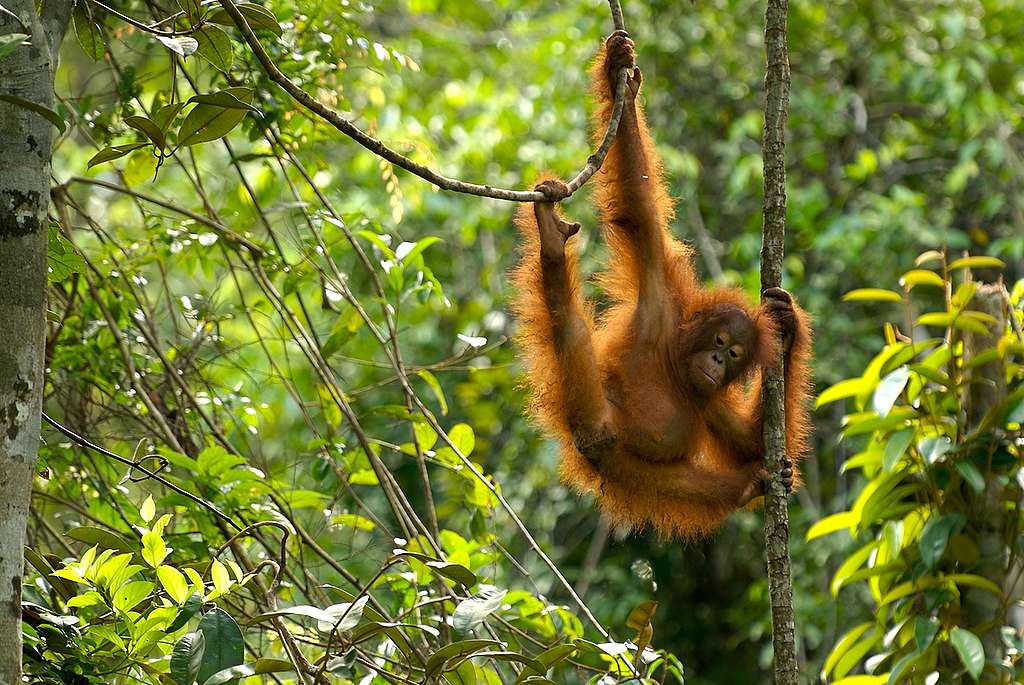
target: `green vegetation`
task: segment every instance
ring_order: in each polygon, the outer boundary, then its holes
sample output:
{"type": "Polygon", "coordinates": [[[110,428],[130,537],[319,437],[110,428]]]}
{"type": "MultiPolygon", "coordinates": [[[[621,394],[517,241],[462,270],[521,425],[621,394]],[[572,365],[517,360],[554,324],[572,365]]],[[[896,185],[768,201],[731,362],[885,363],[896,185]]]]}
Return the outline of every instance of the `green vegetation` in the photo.
{"type": "MultiPolygon", "coordinates": [[[[439,190],[359,146],[273,84],[220,3],[80,0],[64,41],[54,109],[32,110],[57,125],[50,230],[50,293],[44,430],[26,550],[24,659],[32,683],[90,683],[523,683],[764,683],[771,668],[770,618],[759,511],[741,511],[711,540],[685,546],[607,527],[592,507],[557,484],[557,452],[526,419],[506,275],[516,251],[511,203],[439,190]]],[[[1021,460],[1024,341],[1024,4],[994,0],[929,3],[842,0],[791,5],[786,285],[814,317],[818,405],[815,450],[791,507],[794,598],[804,683],[1013,682],[1024,643],[1015,629],[1024,563],[1021,460]],[[985,287],[1003,277],[1008,300],[985,287]]],[[[571,177],[590,155],[585,70],[611,23],[605,1],[553,2],[394,0],[344,3],[275,0],[238,6],[275,66],[310,95],[401,153],[453,178],[523,189],[543,170],[571,177]]],[[[762,189],[763,3],[744,0],[626,2],[625,22],[637,43],[647,112],[678,206],[674,232],[695,244],[704,276],[757,293],[762,189]]],[[[570,201],[587,269],[603,261],[604,249],[590,203],[570,201]]],[[[0,66],[25,40],[17,24],[1,24],[0,66]]]]}

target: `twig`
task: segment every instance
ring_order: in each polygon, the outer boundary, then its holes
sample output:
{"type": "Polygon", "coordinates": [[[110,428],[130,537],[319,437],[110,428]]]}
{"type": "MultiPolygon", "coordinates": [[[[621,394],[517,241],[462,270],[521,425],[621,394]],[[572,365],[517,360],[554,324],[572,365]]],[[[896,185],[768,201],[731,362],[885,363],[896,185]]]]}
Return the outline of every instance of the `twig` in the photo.
{"type": "Polygon", "coordinates": [[[236,530],[241,530],[240,526],[210,502],[178,486],[156,473],[142,466],[137,462],[121,456],[94,443],[43,413],[42,418],[54,428],[80,446],[106,456],[143,473],[148,477],[157,481],[168,488],[200,505],[230,525],[236,530]]]}
{"type": "MultiPolygon", "coordinates": [[[[264,69],[265,73],[297,102],[373,153],[443,189],[473,195],[520,202],[538,202],[564,199],[550,197],[541,192],[506,189],[484,184],[473,183],[447,177],[399,153],[360,129],[356,125],[313,97],[292,81],[278,68],[232,0],[218,0],[228,14],[264,69]]],[[[613,110],[606,132],[601,144],[578,174],[567,183],[570,195],[577,190],[599,170],[615,138],[625,99],[628,68],[622,67],[617,77],[613,110]]],[[[609,0],[616,29],[625,30],[619,0],[609,0]]]]}
{"type": "Polygon", "coordinates": [[[75,176],[70,178],[65,182],[64,186],[74,183],[99,186],[109,190],[131,196],[148,203],[154,204],[168,210],[185,216],[214,230],[230,242],[236,243],[247,249],[255,257],[261,257],[265,254],[262,248],[218,222],[169,202],[160,199],[134,190],[128,187],[99,179],[75,176]]]}

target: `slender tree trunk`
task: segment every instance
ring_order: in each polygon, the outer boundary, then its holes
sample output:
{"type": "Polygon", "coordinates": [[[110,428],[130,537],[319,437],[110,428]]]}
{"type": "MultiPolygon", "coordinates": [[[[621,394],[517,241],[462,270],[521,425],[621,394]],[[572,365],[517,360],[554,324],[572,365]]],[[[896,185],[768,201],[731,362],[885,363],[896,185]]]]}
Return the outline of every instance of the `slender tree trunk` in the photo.
{"type": "MultiPolygon", "coordinates": [[[[780,477],[782,460],[786,452],[784,382],[780,364],[780,371],[765,374],[763,399],[766,466],[773,475],[767,492],[765,510],[765,532],[767,565],[772,617],[775,685],[796,685],[798,676],[789,548],[788,495],[780,477]]],[[[763,212],[763,241],[761,255],[761,289],[781,286],[786,206],[784,141],[789,99],[790,77],[786,36],[787,18],[787,0],[768,0],[765,25],[765,46],[767,61],[765,81],[766,97],[763,141],[764,185],[763,212]]]]}
{"type": "MultiPolygon", "coordinates": [[[[981,514],[973,517],[971,535],[978,547],[979,558],[972,572],[985,577],[1004,590],[1004,597],[999,597],[986,590],[964,587],[962,602],[972,630],[979,630],[987,658],[1002,662],[1006,650],[999,630],[1005,625],[1010,624],[1008,607],[1015,607],[1020,596],[1019,579],[1013,587],[1016,567],[1008,568],[1007,540],[1013,540],[1014,535],[1004,505],[1005,484],[995,477],[987,477],[983,491],[979,495],[969,494],[969,510],[981,514]]],[[[991,411],[1006,399],[1007,391],[1004,360],[997,359],[988,363],[971,367],[965,399],[968,429],[972,431],[983,429],[991,411]]],[[[996,323],[988,326],[988,334],[969,332],[964,334],[965,360],[969,362],[978,355],[997,346],[1008,326],[1007,311],[1009,298],[1003,283],[987,284],[981,283],[969,307],[991,316],[996,323]]],[[[1007,679],[998,682],[1011,682],[1007,679]]]]}
{"type": "MultiPolygon", "coordinates": [[[[47,273],[47,211],[49,200],[51,147],[55,129],[44,117],[23,107],[0,101],[0,685],[21,685],[21,593],[25,532],[38,446],[42,397],[47,273]]],[[[19,19],[0,12],[0,34],[27,33],[29,43],[0,60],[0,95],[13,96],[53,109],[53,78],[58,49],[71,7],[68,0],[45,0],[42,16],[36,13],[34,0],[4,0],[4,6],[19,19]]]]}

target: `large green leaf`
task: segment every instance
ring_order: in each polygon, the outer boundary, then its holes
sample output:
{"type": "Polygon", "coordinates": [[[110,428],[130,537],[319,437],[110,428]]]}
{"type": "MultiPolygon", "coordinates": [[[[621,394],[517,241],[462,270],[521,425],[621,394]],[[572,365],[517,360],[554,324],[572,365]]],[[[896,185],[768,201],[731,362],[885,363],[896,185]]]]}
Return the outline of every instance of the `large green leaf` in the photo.
{"type": "Polygon", "coordinates": [[[170,674],[176,685],[193,685],[198,675],[202,663],[205,650],[205,638],[203,633],[198,631],[185,634],[175,645],[172,651],[170,662],[170,674]]]}
{"type": "Polygon", "coordinates": [[[199,100],[195,107],[187,114],[178,131],[177,145],[181,147],[194,145],[218,139],[226,135],[240,123],[247,114],[253,95],[253,89],[241,87],[232,87],[211,95],[205,100],[199,100]],[[212,104],[212,97],[220,97],[216,104],[212,104]],[[242,106],[236,106],[233,101],[237,101],[242,106]]]}
{"type": "Polygon", "coordinates": [[[956,625],[950,633],[950,641],[968,672],[974,680],[978,680],[984,668],[985,660],[984,648],[980,639],[973,633],[956,625]]]}
{"type": "Polygon", "coordinates": [[[242,633],[234,619],[220,608],[215,608],[203,616],[196,629],[204,635],[206,646],[197,678],[198,682],[203,683],[216,673],[231,667],[241,665],[244,660],[244,646],[242,633]]]}

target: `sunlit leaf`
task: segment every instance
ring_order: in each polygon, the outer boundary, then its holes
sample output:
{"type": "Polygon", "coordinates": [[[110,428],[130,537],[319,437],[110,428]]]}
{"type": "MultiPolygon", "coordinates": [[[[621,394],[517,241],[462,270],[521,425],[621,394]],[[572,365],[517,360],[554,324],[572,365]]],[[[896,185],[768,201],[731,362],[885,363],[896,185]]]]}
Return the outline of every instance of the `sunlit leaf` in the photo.
{"type": "Polygon", "coordinates": [[[485,586],[472,596],[459,603],[452,616],[452,623],[456,630],[463,632],[469,631],[481,623],[501,606],[507,590],[500,590],[492,586],[485,586]]]}
{"type": "Polygon", "coordinates": [[[985,664],[985,654],[981,640],[971,632],[956,625],[950,632],[950,641],[968,672],[975,681],[979,679],[985,664]]]}
{"type": "Polygon", "coordinates": [[[889,290],[877,288],[864,288],[850,291],[843,296],[843,301],[848,301],[869,302],[873,301],[882,302],[899,302],[903,299],[901,294],[897,292],[889,290]]]}
{"type": "Polygon", "coordinates": [[[816,407],[820,407],[832,402],[859,395],[866,385],[862,378],[854,378],[841,381],[823,391],[818,397],[816,401],[816,407]]]}
{"type": "Polygon", "coordinates": [[[828,516],[812,525],[806,534],[805,540],[809,541],[819,537],[839,531],[852,529],[859,521],[859,517],[852,512],[846,511],[828,516]]]}
{"type": "Polygon", "coordinates": [[[941,276],[933,271],[921,269],[916,269],[904,273],[900,278],[900,283],[911,288],[920,285],[925,285],[939,287],[945,287],[946,283],[941,276]]]}
{"type": "Polygon", "coordinates": [[[993,268],[1002,269],[1006,266],[1004,262],[998,258],[986,256],[973,256],[955,260],[949,264],[949,269],[952,270],[967,268],[993,268]]]}
{"type": "Polygon", "coordinates": [[[166,47],[173,52],[181,56],[186,57],[194,53],[198,47],[198,41],[194,38],[187,36],[168,36],[156,35],[155,37],[166,47]]]}

